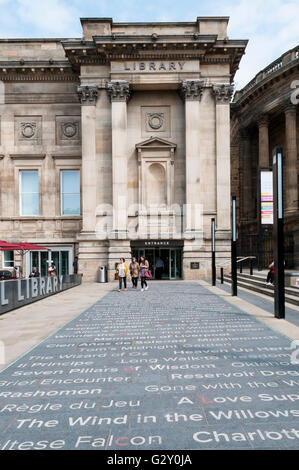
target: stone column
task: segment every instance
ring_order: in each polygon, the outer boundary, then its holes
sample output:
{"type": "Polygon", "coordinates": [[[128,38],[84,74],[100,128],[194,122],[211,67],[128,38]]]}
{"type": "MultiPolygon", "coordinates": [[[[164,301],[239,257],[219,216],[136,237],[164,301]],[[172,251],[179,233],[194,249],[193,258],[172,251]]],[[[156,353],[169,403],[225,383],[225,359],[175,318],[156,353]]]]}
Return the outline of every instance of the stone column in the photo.
{"type": "Polygon", "coordinates": [[[129,83],[125,81],[112,81],[107,84],[107,89],[111,100],[112,114],[112,174],[113,196],[113,232],[116,238],[127,239],[127,105],[130,95],[130,90],[129,83]]]}
{"type": "Polygon", "coordinates": [[[199,205],[201,197],[200,190],[200,178],[204,175],[201,175],[200,160],[200,104],[203,92],[204,81],[200,80],[191,80],[187,79],[182,82],[181,89],[181,94],[185,102],[185,129],[186,175],[186,203],[185,226],[185,232],[192,236],[192,232],[201,232],[203,229],[201,222],[201,218],[196,215],[196,206],[199,205]]]}
{"type": "Polygon", "coordinates": [[[113,228],[109,244],[108,257],[108,281],[114,280],[115,264],[119,262],[119,257],[124,257],[126,260],[130,258],[131,254],[130,242],[128,238],[127,225],[127,150],[127,105],[130,95],[130,90],[129,83],[125,81],[112,81],[107,84],[107,90],[111,100],[112,122],[112,182],[113,204],[113,228]]]}
{"type": "Polygon", "coordinates": [[[213,87],[213,92],[215,96],[216,104],[216,166],[217,170],[216,189],[217,194],[216,198],[217,202],[217,217],[216,222],[218,231],[230,231],[231,224],[230,219],[230,205],[231,201],[230,176],[230,102],[233,92],[233,85],[227,84],[215,84],[213,87]]]}
{"type": "Polygon", "coordinates": [[[289,105],[285,110],[285,136],[286,142],[285,165],[286,193],[286,201],[285,208],[286,212],[293,212],[297,210],[298,206],[298,198],[297,153],[296,119],[296,105],[289,105]]]}
{"type": "Polygon", "coordinates": [[[82,142],[82,209],[83,223],[82,230],[83,232],[94,233],[96,226],[96,203],[97,199],[96,194],[97,189],[96,180],[97,171],[96,170],[96,104],[98,93],[98,89],[97,85],[82,85],[78,87],[78,93],[80,98],[81,104],[82,142]]]}
{"type": "Polygon", "coordinates": [[[252,183],[252,165],[251,144],[251,140],[250,135],[247,129],[240,129],[241,152],[242,174],[242,179],[241,183],[242,191],[242,202],[240,205],[241,212],[240,214],[240,218],[245,219],[249,219],[252,214],[252,196],[253,192],[252,183]]]}
{"type": "Polygon", "coordinates": [[[258,121],[259,139],[259,167],[269,167],[269,118],[267,115],[263,115],[258,121]]]}

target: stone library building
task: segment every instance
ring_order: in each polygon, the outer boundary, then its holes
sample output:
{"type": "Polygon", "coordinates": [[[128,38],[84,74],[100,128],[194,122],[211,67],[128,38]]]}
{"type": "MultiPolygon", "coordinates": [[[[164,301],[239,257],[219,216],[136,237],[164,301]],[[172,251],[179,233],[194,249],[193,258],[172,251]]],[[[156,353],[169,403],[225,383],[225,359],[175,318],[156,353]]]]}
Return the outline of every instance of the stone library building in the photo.
{"type": "MultiPolygon", "coordinates": [[[[27,276],[35,266],[45,276],[50,262],[54,262],[60,275],[72,273],[74,256],[79,256],[79,269],[85,281],[95,281],[100,266],[107,266],[109,280],[114,279],[115,265],[121,257],[128,258],[146,256],[153,271],[158,259],[163,269],[162,279],[198,279],[207,277],[211,264],[211,220],[216,219],[217,264],[229,265],[231,244],[231,175],[234,188],[240,192],[238,207],[246,218],[243,223],[244,231],[250,233],[255,225],[257,164],[249,163],[248,157],[268,166],[270,157],[268,137],[274,146],[280,120],[286,119],[288,136],[294,131],[294,108],[283,110],[278,102],[269,104],[267,86],[255,96],[258,82],[235,96],[231,147],[231,101],[234,89],[233,82],[248,41],[227,37],[228,17],[198,17],[195,22],[133,23],[116,23],[110,18],[81,18],[82,38],[0,39],[0,239],[9,242],[25,241],[47,247],[52,251],[36,250],[26,252],[23,276],[27,276]],[[249,110],[254,101],[256,111],[254,120],[249,110]]],[[[294,204],[297,181],[293,172],[297,164],[297,156],[291,148],[292,166],[288,174],[293,188],[288,200],[291,224],[295,224],[294,204]]],[[[17,252],[4,251],[0,259],[2,268],[20,264],[17,252]]],[[[298,62],[298,54],[291,59],[298,62]]],[[[280,86],[275,80],[273,88],[280,86]]]]}

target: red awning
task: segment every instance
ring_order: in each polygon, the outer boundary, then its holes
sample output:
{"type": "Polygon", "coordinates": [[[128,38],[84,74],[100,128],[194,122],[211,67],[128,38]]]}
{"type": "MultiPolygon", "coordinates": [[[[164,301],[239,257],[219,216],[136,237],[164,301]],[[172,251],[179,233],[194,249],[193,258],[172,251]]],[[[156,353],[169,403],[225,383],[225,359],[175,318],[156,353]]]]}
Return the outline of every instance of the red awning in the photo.
{"type": "Polygon", "coordinates": [[[11,250],[12,251],[28,251],[32,250],[33,251],[50,250],[50,249],[46,247],[28,243],[23,242],[19,243],[11,243],[4,241],[0,241],[0,250],[5,251],[11,250]]]}

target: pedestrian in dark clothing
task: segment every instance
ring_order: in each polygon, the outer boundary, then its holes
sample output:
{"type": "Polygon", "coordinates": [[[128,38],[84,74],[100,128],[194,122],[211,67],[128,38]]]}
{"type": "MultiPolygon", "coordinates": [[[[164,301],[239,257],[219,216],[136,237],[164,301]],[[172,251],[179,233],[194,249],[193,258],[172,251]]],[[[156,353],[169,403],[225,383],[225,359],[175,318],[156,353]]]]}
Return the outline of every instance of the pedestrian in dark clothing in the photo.
{"type": "Polygon", "coordinates": [[[266,284],[269,285],[273,285],[274,281],[274,276],[275,272],[274,267],[274,262],[272,262],[269,266],[269,271],[267,277],[266,284]]]}
{"type": "Polygon", "coordinates": [[[73,262],[73,266],[74,274],[78,274],[78,258],[76,255],[73,262]]]}

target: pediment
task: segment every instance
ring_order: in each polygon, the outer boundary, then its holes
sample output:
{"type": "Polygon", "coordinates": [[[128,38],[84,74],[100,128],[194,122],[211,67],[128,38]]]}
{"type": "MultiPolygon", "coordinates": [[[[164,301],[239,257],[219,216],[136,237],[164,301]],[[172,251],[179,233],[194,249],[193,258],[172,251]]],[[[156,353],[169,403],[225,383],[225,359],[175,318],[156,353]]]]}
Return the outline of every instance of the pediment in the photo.
{"type": "Polygon", "coordinates": [[[136,145],[136,149],[154,149],[152,148],[158,149],[162,149],[167,150],[174,149],[178,146],[177,145],[171,142],[164,139],[162,139],[158,137],[152,137],[150,138],[137,144],[136,145]]]}

